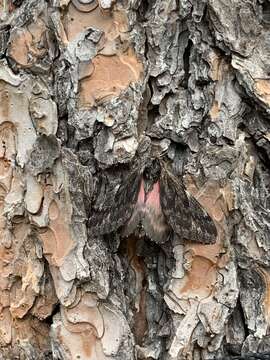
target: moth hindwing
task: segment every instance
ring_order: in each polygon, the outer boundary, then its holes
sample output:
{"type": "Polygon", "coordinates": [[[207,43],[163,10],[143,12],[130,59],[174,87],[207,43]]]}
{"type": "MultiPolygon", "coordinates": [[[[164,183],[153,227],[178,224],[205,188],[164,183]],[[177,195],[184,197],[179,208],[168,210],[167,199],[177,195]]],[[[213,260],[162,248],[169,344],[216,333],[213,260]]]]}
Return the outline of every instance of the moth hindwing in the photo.
{"type": "Polygon", "coordinates": [[[152,240],[157,243],[164,243],[168,240],[170,229],[162,211],[160,201],[160,184],[158,179],[148,191],[146,194],[145,189],[145,185],[143,177],[140,181],[140,189],[136,205],[135,206],[132,215],[122,230],[122,235],[127,236],[133,233],[138,233],[138,229],[144,228],[142,229],[144,230],[140,232],[141,236],[145,235],[152,240]]]}

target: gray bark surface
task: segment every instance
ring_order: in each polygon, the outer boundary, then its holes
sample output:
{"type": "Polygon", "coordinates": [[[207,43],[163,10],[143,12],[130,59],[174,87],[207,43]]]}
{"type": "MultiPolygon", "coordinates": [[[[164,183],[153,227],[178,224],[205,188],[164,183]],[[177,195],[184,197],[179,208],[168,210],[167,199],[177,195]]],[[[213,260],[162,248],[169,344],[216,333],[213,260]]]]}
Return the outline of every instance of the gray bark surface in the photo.
{"type": "Polygon", "coordinates": [[[270,1],[264,0],[0,0],[0,359],[123,360],[144,359],[177,360],[181,359],[204,360],[270,352],[270,120],[270,1]],[[172,188],[166,188],[161,203],[167,210],[144,219],[145,236],[133,231],[132,205],[138,197],[140,181],[154,158],[161,158],[161,166],[171,165],[177,180],[200,205],[182,209],[180,194],[170,208],[166,200],[172,188]],[[154,236],[167,217],[169,225],[183,233],[170,232],[170,236],[154,236]],[[204,213],[206,223],[192,232],[188,220],[200,221],[204,213]],[[209,232],[213,230],[211,218],[218,232],[215,241],[209,232]],[[175,221],[181,210],[184,216],[175,221]],[[187,236],[196,233],[194,239],[187,236]]]}

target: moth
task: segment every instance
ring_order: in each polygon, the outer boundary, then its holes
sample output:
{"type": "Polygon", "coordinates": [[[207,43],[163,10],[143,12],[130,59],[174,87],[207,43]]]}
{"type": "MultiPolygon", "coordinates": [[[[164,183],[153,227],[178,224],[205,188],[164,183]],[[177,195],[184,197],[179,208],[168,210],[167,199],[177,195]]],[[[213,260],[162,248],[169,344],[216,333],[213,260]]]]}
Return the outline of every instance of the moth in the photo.
{"type": "Polygon", "coordinates": [[[93,207],[89,223],[91,232],[94,236],[108,234],[113,232],[119,230],[122,236],[127,236],[132,233],[142,236],[145,235],[149,238],[157,243],[163,243],[167,241],[170,234],[174,231],[181,239],[203,244],[211,244],[215,243],[217,235],[217,229],[211,217],[195,198],[187,191],[181,177],[176,177],[163,161],[155,159],[150,165],[142,169],[138,167],[130,173],[116,190],[114,194],[102,194],[103,201],[101,205],[93,207]]]}

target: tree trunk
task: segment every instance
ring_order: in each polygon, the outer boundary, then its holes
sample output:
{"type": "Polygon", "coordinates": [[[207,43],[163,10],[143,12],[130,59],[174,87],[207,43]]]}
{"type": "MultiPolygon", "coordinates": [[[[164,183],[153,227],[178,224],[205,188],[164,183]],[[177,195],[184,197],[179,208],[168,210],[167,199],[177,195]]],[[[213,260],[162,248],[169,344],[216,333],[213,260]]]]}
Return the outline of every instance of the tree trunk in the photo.
{"type": "Polygon", "coordinates": [[[270,179],[269,175],[270,153],[270,45],[269,41],[270,3],[263,0],[0,0],[0,208],[0,359],[59,359],[106,360],[156,359],[165,360],[188,359],[210,359],[270,351],[269,325],[270,321],[270,179]],[[144,194],[148,220],[140,231],[131,225],[144,194]],[[170,166],[177,182],[175,193],[172,185],[162,192],[162,174],[170,166]],[[213,236],[201,219],[200,214],[216,226],[217,233],[212,244],[206,244],[205,238],[213,236]],[[164,225],[169,232],[157,239],[146,231],[149,225],[156,232],[164,225]],[[185,234],[197,233],[194,239],[174,232],[173,222],[185,234]],[[150,178],[149,192],[142,192],[150,178]],[[155,160],[161,173],[154,173],[155,160]]]}

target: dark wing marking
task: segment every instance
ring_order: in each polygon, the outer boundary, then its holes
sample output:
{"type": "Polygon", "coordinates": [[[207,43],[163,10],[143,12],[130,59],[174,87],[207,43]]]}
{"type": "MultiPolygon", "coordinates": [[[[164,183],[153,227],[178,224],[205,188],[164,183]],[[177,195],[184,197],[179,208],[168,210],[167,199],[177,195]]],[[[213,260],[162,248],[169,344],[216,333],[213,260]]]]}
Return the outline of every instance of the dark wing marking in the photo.
{"type": "Polygon", "coordinates": [[[106,191],[106,184],[99,197],[103,198],[95,203],[92,208],[92,212],[90,215],[88,223],[91,232],[93,236],[107,234],[117,230],[120,226],[124,225],[131,216],[137,200],[139,189],[140,173],[136,170],[131,173],[127,178],[122,179],[122,182],[117,190],[113,189],[110,191],[106,191]]]}
{"type": "Polygon", "coordinates": [[[127,222],[123,227],[121,234],[123,237],[127,237],[131,234],[135,232],[137,227],[141,221],[143,209],[144,208],[145,196],[143,180],[141,180],[137,199],[131,216],[127,222]]]}
{"type": "Polygon", "coordinates": [[[209,215],[194,197],[193,197],[186,191],[181,178],[177,178],[166,170],[162,169],[160,185],[161,185],[160,195],[162,208],[166,218],[173,231],[179,235],[183,239],[205,244],[212,244],[216,242],[217,232],[214,222],[209,215]]]}

